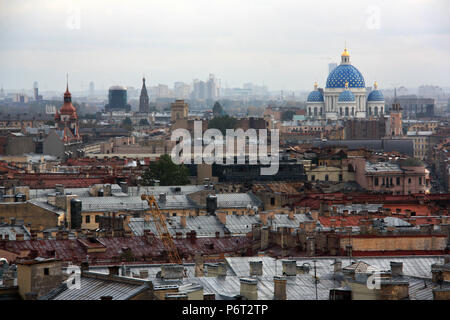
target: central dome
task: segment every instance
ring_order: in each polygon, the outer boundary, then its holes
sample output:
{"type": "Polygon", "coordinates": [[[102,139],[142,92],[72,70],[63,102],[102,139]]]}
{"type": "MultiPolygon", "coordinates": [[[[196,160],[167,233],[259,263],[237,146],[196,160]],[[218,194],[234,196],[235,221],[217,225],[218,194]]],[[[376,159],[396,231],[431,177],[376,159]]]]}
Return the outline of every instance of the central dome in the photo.
{"type": "Polygon", "coordinates": [[[345,88],[345,82],[348,82],[348,86],[351,88],[365,88],[365,82],[363,77],[359,70],[353,66],[349,64],[341,64],[332,71],[329,75],[327,79],[326,86],[328,88],[345,88]]]}

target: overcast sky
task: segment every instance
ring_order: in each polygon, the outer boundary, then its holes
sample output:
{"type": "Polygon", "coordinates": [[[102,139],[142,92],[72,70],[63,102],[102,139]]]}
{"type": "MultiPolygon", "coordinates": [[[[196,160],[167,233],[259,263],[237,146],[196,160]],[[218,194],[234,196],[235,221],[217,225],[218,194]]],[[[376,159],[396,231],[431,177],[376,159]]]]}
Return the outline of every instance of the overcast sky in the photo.
{"type": "Polygon", "coordinates": [[[167,84],[171,87],[175,81],[191,82],[193,78],[206,79],[211,72],[222,80],[222,87],[241,87],[244,82],[267,85],[272,90],[311,90],[315,80],[323,87],[327,77],[328,63],[339,61],[346,41],[352,63],[362,72],[368,85],[378,80],[381,89],[398,84],[413,88],[425,83],[450,87],[450,0],[365,1],[325,0],[306,1],[258,0],[88,0],[73,1],[56,0],[0,0],[0,83],[6,89],[30,89],[37,80],[41,90],[64,90],[65,78],[68,72],[72,91],[88,88],[89,81],[94,81],[97,89],[105,89],[115,84],[140,87],[142,75],[146,75],[148,85],[167,84]]]}

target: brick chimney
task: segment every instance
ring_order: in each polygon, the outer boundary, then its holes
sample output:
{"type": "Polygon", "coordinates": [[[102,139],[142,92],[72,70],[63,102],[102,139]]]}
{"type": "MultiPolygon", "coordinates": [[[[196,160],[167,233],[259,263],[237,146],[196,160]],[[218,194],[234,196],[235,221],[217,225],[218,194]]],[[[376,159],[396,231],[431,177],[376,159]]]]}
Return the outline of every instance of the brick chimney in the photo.
{"type": "Polygon", "coordinates": [[[218,210],[216,211],[216,215],[219,221],[224,225],[226,225],[227,213],[226,211],[218,210]]]}
{"type": "Polygon", "coordinates": [[[203,257],[200,252],[196,252],[194,257],[195,265],[195,277],[203,277],[204,275],[204,266],[203,257]]]}
{"type": "Polygon", "coordinates": [[[249,262],[250,270],[250,276],[262,276],[263,274],[263,262],[261,261],[251,261],[249,262]]]}
{"type": "Polygon", "coordinates": [[[268,222],[268,213],[266,212],[260,212],[259,215],[261,221],[264,227],[265,226],[266,226],[268,222]]]}
{"type": "Polygon", "coordinates": [[[287,281],[285,277],[279,276],[274,276],[274,300],[286,300],[287,298],[286,291],[286,287],[287,281]]]}
{"type": "Polygon", "coordinates": [[[181,216],[180,217],[180,224],[182,228],[186,228],[186,217],[187,216],[183,215],[181,216]]]}
{"type": "Polygon", "coordinates": [[[257,283],[258,283],[256,279],[248,278],[240,278],[240,295],[244,297],[248,300],[258,300],[258,290],[257,283]]]}

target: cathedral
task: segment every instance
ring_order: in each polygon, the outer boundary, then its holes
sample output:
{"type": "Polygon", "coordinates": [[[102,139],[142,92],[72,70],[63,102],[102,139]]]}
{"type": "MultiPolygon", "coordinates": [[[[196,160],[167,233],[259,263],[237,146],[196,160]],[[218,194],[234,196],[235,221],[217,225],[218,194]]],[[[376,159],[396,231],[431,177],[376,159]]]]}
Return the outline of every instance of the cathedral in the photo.
{"type": "Polygon", "coordinates": [[[306,104],[307,112],[307,116],[311,119],[324,119],[335,120],[355,118],[378,117],[382,117],[385,111],[385,104],[384,97],[376,82],[374,84],[374,89],[368,93],[365,86],[365,82],[363,76],[358,69],[350,63],[350,56],[346,48],[341,55],[341,62],[328,76],[325,89],[319,89],[316,82],[314,86],[314,90],[308,96],[306,104]]]}

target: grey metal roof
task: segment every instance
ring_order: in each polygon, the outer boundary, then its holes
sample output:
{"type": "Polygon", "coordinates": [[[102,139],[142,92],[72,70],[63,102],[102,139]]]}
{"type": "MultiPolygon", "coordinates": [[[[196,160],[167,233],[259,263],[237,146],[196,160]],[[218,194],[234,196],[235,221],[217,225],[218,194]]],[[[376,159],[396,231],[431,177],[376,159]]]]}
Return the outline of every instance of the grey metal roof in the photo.
{"type": "Polygon", "coordinates": [[[389,162],[380,162],[374,163],[366,162],[366,172],[374,173],[387,172],[403,172],[403,171],[398,164],[389,162]]]}
{"type": "Polygon", "coordinates": [[[146,186],[128,187],[128,194],[131,196],[140,196],[143,194],[145,194],[157,196],[161,193],[166,193],[166,195],[177,194],[189,194],[204,190],[206,188],[202,185],[187,185],[185,186],[146,186]]]}
{"type": "Polygon", "coordinates": [[[366,210],[369,212],[377,212],[379,207],[383,207],[383,204],[355,204],[347,205],[338,204],[332,206],[336,208],[339,213],[343,213],[344,210],[348,210],[349,212],[353,211],[357,211],[358,212],[366,210]]]}
{"type": "Polygon", "coordinates": [[[120,282],[109,280],[99,279],[81,276],[80,279],[80,289],[64,289],[50,300],[99,300],[103,296],[112,296],[113,300],[127,300],[147,287],[143,284],[135,284],[120,282]]]}
{"type": "Polygon", "coordinates": [[[180,194],[182,195],[166,195],[166,200],[165,201],[161,201],[158,196],[156,199],[158,204],[158,205],[160,209],[168,210],[173,209],[187,209],[200,208],[200,206],[186,195],[184,194],[180,194]]]}
{"type": "Polygon", "coordinates": [[[9,237],[9,240],[16,240],[16,235],[19,234],[23,234],[24,236],[24,240],[30,240],[30,234],[27,229],[23,225],[19,226],[15,225],[13,226],[5,224],[0,224],[0,239],[4,239],[6,235],[9,237]]]}
{"type": "MultiPolygon", "coordinates": [[[[54,188],[50,189],[30,189],[29,191],[29,195],[30,199],[41,198],[46,197],[48,194],[56,192],[54,188]]],[[[65,194],[70,193],[74,195],[76,195],[80,197],[90,197],[90,188],[64,188],[64,190],[65,194]]],[[[121,187],[117,184],[111,184],[111,192],[112,194],[121,193],[122,191],[121,187]]]]}
{"type": "Polygon", "coordinates": [[[108,197],[79,197],[78,199],[82,201],[82,211],[86,212],[89,211],[114,211],[118,210],[125,211],[146,210],[149,208],[147,202],[143,200],[139,197],[117,197],[112,196],[108,197]]]}
{"type": "Polygon", "coordinates": [[[217,206],[220,210],[220,208],[230,208],[234,207],[239,208],[245,208],[249,205],[254,206],[258,206],[258,207],[262,205],[262,201],[250,192],[247,193],[230,193],[216,194],[217,200],[217,206]]]}

